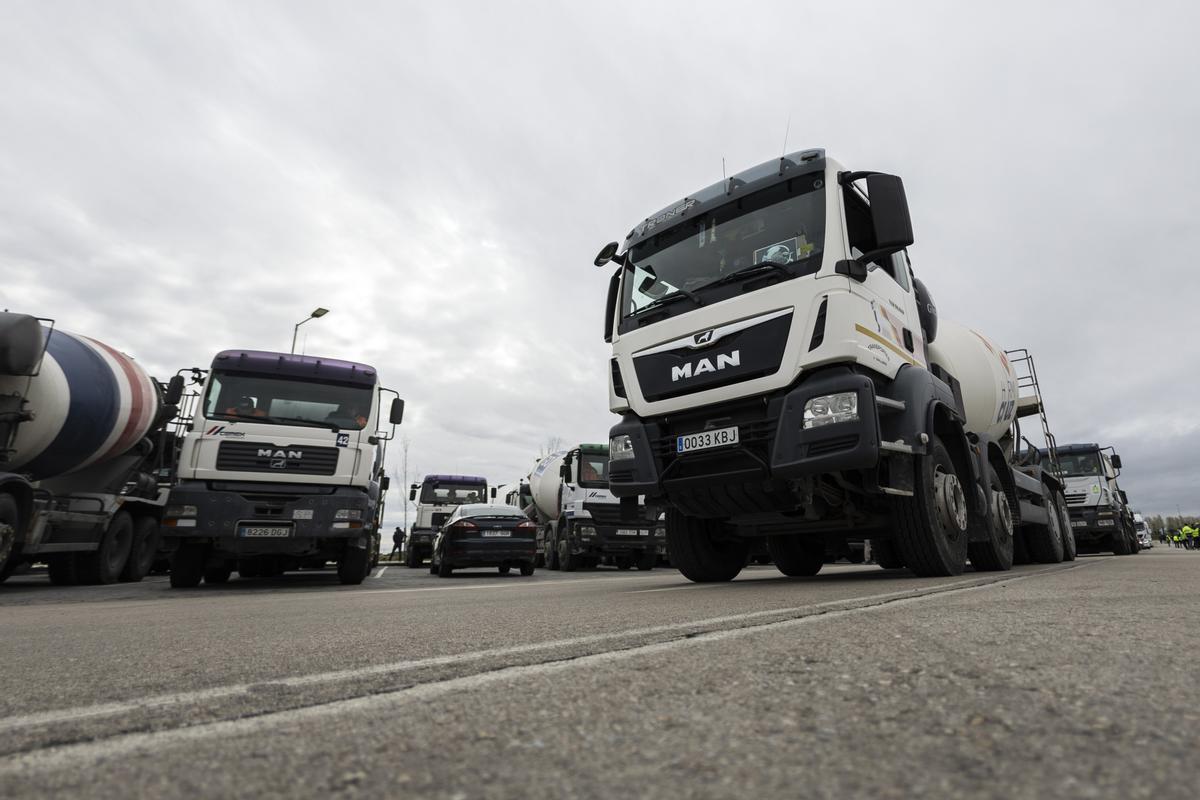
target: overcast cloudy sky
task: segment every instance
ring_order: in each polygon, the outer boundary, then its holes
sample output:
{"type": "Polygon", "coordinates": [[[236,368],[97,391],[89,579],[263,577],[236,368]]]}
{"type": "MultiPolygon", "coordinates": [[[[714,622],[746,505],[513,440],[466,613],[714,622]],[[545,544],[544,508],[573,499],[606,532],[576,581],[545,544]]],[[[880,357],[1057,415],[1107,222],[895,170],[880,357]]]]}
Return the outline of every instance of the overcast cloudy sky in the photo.
{"type": "Polygon", "coordinates": [[[6,2],[0,4],[0,281],[4,307],[55,318],[61,327],[95,336],[134,355],[157,376],[207,362],[224,347],[288,349],[294,323],[320,304],[332,313],[301,328],[306,352],[371,362],[407,400],[411,463],[424,471],[479,473],[501,482],[525,474],[547,437],[603,442],[609,429],[602,313],[608,274],[590,265],[595,252],[648,214],[720,178],[722,157],[732,173],[779,155],[789,121],[788,150],[820,145],[852,168],[894,171],[905,178],[915,226],[914,267],[934,293],[941,313],[1036,354],[1050,419],[1060,441],[1098,441],[1119,447],[1131,501],[1146,512],[1200,511],[1200,300],[1200,70],[1195,3],[969,3],[549,2],[6,2]]]}

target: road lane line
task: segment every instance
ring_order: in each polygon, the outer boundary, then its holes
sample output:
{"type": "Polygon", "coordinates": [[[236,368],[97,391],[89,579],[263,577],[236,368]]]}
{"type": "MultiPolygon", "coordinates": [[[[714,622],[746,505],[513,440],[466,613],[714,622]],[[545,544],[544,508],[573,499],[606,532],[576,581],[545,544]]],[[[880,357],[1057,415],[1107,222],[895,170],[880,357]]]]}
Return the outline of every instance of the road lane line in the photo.
{"type": "Polygon", "coordinates": [[[0,734],[31,727],[110,717],[250,695],[265,687],[300,688],[354,681],[371,677],[480,660],[595,644],[618,639],[691,632],[698,628],[753,622],[775,616],[787,616],[849,604],[870,605],[905,599],[943,594],[950,591],[1003,583],[1063,570],[1050,568],[1016,575],[1009,573],[990,573],[986,578],[974,578],[924,587],[824,602],[756,611],[669,624],[460,653],[282,678],[266,678],[257,681],[92,705],[46,711],[0,718],[0,734]]]}
{"type": "Polygon", "coordinates": [[[374,578],[380,578],[385,573],[388,568],[387,566],[383,566],[378,569],[375,575],[371,576],[374,578]]]}
{"type": "MultiPolygon", "coordinates": [[[[505,681],[541,676],[747,636],[756,633],[789,629],[823,621],[899,607],[946,595],[970,592],[1088,566],[1088,562],[1078,562],[1066,567],[1046,569],[982,581],[960,581],[902,597],[747,627],[719,629],[672,640],[527,665],[515,665],[486,672],[414,685],[403,689],[231,720],[224,720],[153,732],[120,734],[109,738],[51,747],[0,758],[0,776],[27,776],[41,772],[98,765],[106,760],[147,754],[173,746],[212,739],[259,733],[271,734],[279,726],[318,721],[333,716],[363,712],[391,712],[409,703],[430,700],[448,694],[470,690],[505,681]]],[[[724,619],[738,619],[761,615],[755,612],[724,619]]],[[[857,599],[862,602],[899,593],[857,599]]]]}

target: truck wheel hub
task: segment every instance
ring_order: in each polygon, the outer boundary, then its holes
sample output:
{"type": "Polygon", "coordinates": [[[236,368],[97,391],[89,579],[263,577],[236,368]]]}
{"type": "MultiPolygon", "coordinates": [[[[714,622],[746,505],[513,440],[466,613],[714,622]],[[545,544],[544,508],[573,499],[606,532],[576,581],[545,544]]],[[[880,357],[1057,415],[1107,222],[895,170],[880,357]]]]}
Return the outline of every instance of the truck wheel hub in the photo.
{"type": "Polygon", "coordinates": [[[1002,531],[1007,536],[1011,536],[1013,527],[1011,511],[1009,507],[1005,493],[1001,491],[993,491],[993,496],[994,520],[998,530],[1002,531]]]}
{"type": "Polygon", "coordinates": [[[967,513],[965,497],[961,484],[955,474],[943,472],[939,470],[935,476],[935,493],[937,509],[944,528],[953,535],[966,531],[967,523],[967,513]]]}

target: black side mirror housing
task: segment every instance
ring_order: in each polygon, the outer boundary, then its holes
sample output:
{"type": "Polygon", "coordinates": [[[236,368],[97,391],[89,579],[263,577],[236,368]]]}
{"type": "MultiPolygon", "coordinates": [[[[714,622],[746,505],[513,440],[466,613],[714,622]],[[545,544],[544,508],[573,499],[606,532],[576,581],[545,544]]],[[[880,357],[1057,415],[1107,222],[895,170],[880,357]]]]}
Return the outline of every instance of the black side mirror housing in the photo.
{"type": "Polygon", "coordinates": [[[897,176],[880,173],[867,175],[867,187],[875,235],[875,243],[878,256],[898,252],[912,245],[914,240],[910,213],[902,180],[897,176]]]}
{"type": "Polygon", "coordinates": [[[835,273],[846,275],[851,279],[860,282],[865,281],[868,275],[868,270],[867,265],[858,260],[852,259],[839,260],[835,266],[835,273]]]}
{"type": "Polygon", "coordinates": [[[389,422],[392,424],[401,424],[404,412],[404,400],[400,398],[394,398],[391,405],[389,416],[389,422]]]}
{"type": "Polygon", "coordinates": [[[1128,499],[1125,490],[1117,490],[1123,504],[1128,506],[1128,499]]]}
{"type": "Polygon", "coordinates": [[[624,264],[625,260],[624,256],[617,255],[620,246],[618,242],[610,242],[604,246],[594,260],[594,265],[598,267],[602,267],[611,261],[615,261],[619,264],[624,264]]]}
{"type": "Polygon", "coordinates": [[[1118,454],[1114,454],[1111,459],[1112,464],[1115,469],[1122,469],[1122,463],[1121,458],[1118,454]]]}
{"type": "Polygon", "coordinates": [[[385,475],[380,478],[380,492],[386,492],[390,487],[390,477],[385,475]]]}
{"type": "Polygon", "coordinates": [[[417,496],[417,492],[416,488],[411,488],[409,495],[409,500],[415,502],[417,496]]]}
{"type": "Polygon", "coordinates": [[[604,342],[610,343],[613,337],[614,323],[614,319],[617,307],[620,281],[620,272],[619,270],[614,273],[610,279],[605,310],[604,342]]]}
{"type": "Polygon", "coordinates": [[[163,401],[164,405],[178,405],[182,397],[184,386],[184,378],[180,375],[175,375],[170,379],[165,390],[163,401]]]}
{"type": "Polygon", "coordinates": [[[495,499],[497,495],[497,491],[495,487],[491,487],[490,490],[490,495],[491,499],[495,499]]]}

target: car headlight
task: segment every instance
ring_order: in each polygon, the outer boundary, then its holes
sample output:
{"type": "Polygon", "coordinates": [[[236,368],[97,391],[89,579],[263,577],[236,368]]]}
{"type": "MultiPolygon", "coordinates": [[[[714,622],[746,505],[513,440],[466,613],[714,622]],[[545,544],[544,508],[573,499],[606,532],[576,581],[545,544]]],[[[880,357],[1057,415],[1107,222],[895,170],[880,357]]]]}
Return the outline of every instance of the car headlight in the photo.
{"type": "Polygon", "coordinates": [[[633,459],[634,455],[632,440],[630,435],[621,435],[611,438],[609,447],[610,461],[615,461],[633,459]]]}
{"type": "Polygon", "coordinates": [[[360,509],[339,509],[335,512],[334,519],[337,520],[360,520],[362,513],[360,509]]]}
{"type": "Polygon", "coordinates": [[[579,529],[580,536],[584,538],[590,538],[594,536],[597,530],[593,527],[585,526],[581,526],[579,529]]]}
{"type": "Polygon", "coordinates": [[[809,399],[804,405],[803,414],[803,428],[807,429],[842,422],[858,420],[857,397],[857,392],[843,392],[834,394],[820,396],[809,399]]]}
{"type": "Polygon", "coordinates": [[[198,516],[198,511],[196,506],[192,505],[172,505],[166,507],[164,511],[164,516],[174,518],[193,518],[198,516]]]}

